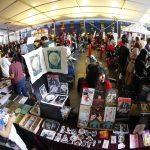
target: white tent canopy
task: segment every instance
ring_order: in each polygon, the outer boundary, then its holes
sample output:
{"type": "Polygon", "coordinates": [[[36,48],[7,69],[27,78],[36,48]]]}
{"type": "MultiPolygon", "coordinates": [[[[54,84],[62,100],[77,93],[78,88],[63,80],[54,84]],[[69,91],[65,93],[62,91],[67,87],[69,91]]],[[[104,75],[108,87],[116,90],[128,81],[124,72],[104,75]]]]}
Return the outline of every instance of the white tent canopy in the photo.
{"type": "Polygon", "coordinates": [[[14,31],[31,26],[42,24],[49,22],[53,22],[67,20],[72,20],[95,19],[111,19],[115,18],[119,20],[133,22],[135,22],[150,23],[150,1],[148,0],[1,0],[0,7],[0,28],[3,29],[7,29],[7,24],[9,29],[14,31]]]}
{"type": "Polygon", "coordinates": [[[140,34],[150,35],[150,31],[148,29],[147,31],[147,27],[146,29],[142,24],[136,23],[138,24],[133,24],[122,29],[122,31],[129,32],[142,33],[140,34]]]}

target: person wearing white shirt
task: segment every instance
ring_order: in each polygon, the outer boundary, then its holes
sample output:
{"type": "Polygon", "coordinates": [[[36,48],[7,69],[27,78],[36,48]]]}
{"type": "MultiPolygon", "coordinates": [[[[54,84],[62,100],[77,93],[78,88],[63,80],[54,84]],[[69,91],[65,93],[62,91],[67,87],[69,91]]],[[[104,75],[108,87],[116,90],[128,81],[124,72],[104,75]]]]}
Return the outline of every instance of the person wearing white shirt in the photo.
{"type": "Polygon", "coordinates": [[[8,76],[9,78],[9,67],[11,63],[10,62],[7,57],[7,54],[5,54],[0,60],[0,65],[2,73],[2,76],[7,78],[8,76]]]}

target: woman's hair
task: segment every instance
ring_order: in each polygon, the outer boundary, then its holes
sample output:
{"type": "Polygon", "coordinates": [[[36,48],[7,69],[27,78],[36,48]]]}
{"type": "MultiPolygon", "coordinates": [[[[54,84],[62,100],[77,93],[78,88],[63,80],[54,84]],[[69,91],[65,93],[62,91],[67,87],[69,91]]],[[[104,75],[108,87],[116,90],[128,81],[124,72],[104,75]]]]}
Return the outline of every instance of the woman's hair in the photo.
{"type": "Polygon", "coordinates": [[[88,84],[90,88],[96,88],[97,85],[99,81],[99,76],[104,75],[102,74],[106,74],[104,69],[97,64],[89,64],[87,69],[88,69],[87,75],[86,78],[88,84]]]}
{"type": "Polygon", "coordinates": [[[145,49],[141,49],[140,53],[137,57],[137,60],[140,60],[145,61],[146,57],[146,56],[148,53],[149,52],[145,49]]]}
{"type": "Polygon", "coordinates": [[[12,61],[16,61],[14,62],[19,61],[19,59],[13,51],[12,50],[9,54],[8,52],[8,57],[11,58],[13,58],[12,61]]]}

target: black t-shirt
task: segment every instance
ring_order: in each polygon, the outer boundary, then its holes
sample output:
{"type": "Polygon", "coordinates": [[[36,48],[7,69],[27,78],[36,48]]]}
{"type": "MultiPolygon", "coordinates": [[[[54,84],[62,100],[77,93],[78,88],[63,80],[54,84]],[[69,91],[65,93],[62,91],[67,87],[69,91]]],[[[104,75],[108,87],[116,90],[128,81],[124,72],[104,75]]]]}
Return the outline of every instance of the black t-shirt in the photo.
{"type": "Polygon", "coordinates": [[[129,49],[127,47],[123,46],[121,46],[118,51],[119,51],[119,63],[120,63],[122,67],[126,67],[125,66],[127,63],[128,58],[129,54],[129,49]]]}

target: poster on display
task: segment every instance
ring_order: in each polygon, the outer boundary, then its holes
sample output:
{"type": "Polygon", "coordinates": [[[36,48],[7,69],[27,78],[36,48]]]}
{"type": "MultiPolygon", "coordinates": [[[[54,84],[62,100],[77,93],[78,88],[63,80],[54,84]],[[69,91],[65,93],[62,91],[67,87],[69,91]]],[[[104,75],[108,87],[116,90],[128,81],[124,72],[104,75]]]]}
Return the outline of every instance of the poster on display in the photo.
{"type": "Polygon", "coordinates": [[[25,57],[26,64],[28,68],[29,73],[31,78],[31,82],[33,83],[38,79],[45,73],[47,72],[44,59],[43,54],[41,46],[40,48],[36,50],[26,54],[27,55],[23,55],[24,59],[25,57]]]}
{"type": "Polygon", "coordinates": [[[59,47],[55,47],[45,48],[43,50],[45,60],[46,68],[47,66],[47,71],[52,72],[54,72],[66,74],[68,73],[68,69],[67,56],[67,48],[60,46],[59,47]]]}

